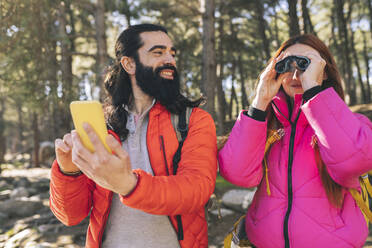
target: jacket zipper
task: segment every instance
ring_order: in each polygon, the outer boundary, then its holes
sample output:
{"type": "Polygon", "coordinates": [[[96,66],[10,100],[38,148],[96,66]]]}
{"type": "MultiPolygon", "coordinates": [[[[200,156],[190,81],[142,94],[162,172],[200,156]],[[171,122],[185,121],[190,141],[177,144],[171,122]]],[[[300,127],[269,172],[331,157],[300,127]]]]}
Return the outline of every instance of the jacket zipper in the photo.
{"type": "Polygon", "coordinates": [[[288,206],[284,220],[283,231],[285,243],[285,248],[289,248],[290,247],[289,236],[289,219],[292,207],[293,199],[293,191],[292,170],[293,162],[294,144],[295,140],[296,128],[297,121],[300,115],[301,110],[299,110],[299,111],[294,121],[295,122],[290,122],[291,124],[291,132],[289,145],[288,164],[287,178],[288,200],[288,206]]]}
{"type": "Polygon", "coordinates": [[[287,171],[288,177],[287,181],[288,193],[288,206],[285,217],[284,222],[284,233],[285,247],[288,248],[290,247],[289,240],[289,232],[288,228],[289,216],[291,211],[293,198],[292,177],[292,171],[293,157],[294,143],[295,137],[296,127],[295,123],[291,123],[291,131],[289,147],[288,169],[288,173],[287,171]]]}
{"type": "Polygon", "coordinates": [[[294,121],[295,122],[293,122],[284,115],[276,105],[274,102],[272,102],[274,106],[279,112],[282,116],[290,122],[291,126],[291,131],[289,147],[288,167],[287,171],[288,177],[287,181],[288,197],[288,205],[284,221],[283,228],[283,232],[285,243],[285,248],[290,248],[289,237],[289,219],[292,207],[293,198],[292,171],[293,160],[294,144],[296,131],[296,127],[297,121],[300,115],[301,110],[300,108],[294,121]]]}
{"type": "Polygon", "coordinates": [[[166,172],[168,176],[170,175],[169,172],[168,165],[166,157],[165,147],[164,143],[164,139],[162,135],[160,135],[161,146],[161,150],[163,154],[164,161],[166,172]]]}

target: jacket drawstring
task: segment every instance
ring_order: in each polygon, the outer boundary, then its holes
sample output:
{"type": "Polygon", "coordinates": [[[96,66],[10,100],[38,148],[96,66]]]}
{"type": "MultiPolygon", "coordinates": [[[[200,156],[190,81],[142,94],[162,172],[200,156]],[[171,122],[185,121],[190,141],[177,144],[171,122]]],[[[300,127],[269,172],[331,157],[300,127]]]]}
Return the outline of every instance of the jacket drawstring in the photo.
{"type": "Polygon", "coordinates": [[[266,188],[268,196],[272,195],[271,194],[268,176],[268,167],[267,163],[266,158],[267,153],[272,144],[276,142],[277,140],[281,139],[284,135],[284,131],[283,129],[279,129],[275,131],[269,131],[269,133],[265,146],[264,163],[265,174],[266,184],[266,188]]]}

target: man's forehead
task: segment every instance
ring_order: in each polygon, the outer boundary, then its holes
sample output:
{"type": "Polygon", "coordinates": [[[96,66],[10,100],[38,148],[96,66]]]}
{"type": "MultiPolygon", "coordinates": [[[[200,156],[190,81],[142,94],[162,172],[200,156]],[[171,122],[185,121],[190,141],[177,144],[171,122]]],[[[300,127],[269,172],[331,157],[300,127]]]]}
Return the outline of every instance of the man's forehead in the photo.
{"type": "Polygon", "coordinates": [[[165,33],[161,31],[153,31],[149,32],[144,32],[140,34],[143,44],[143,46],[145,49],[149,49],[154,46],[164,46],[170,48],[174,47],[173,46],[173,44],[169,36],[165,33]]]}

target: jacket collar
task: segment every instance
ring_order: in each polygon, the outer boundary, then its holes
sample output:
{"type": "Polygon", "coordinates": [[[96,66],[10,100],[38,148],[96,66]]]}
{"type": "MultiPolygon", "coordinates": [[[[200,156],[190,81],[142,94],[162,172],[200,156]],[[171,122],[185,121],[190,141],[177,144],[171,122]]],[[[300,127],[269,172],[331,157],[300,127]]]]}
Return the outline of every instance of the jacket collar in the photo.
{"type": "MultiPolygon", "coordinates": [[[[291,123],[294,123],[301,108],[303,102],[302,98],[302,94],[296,94],[294,98],[293,110],[291,111],[289,108],[289,99],[287,95],[285,94],[283,90],[280,90],[277,95],[273,98],[272,102],[272,106],[275,114],[277,118],[282,124],[285,127],[291,125],[291,123]]],[[[297,125],[306,125],[308,124],[307,120],[305,116],[301,111],[297,121],[297,125]]]]}
{"type": "Polygon", "coordinates": [[[165,111],[168,111],[165,106],[164,106],[158,101],[156,101],[156,102],[151,109],[149,114],[151,115],[149,116],[156,116],[160,114],[165,111]]]}

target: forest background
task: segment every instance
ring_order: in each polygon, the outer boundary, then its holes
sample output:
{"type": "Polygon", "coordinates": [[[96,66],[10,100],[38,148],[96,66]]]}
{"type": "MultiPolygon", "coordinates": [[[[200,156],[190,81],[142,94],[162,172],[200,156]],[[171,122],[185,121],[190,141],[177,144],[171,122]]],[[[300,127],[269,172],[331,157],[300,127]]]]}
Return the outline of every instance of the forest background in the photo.
{"type": "Polygon", "coordinates": [[[41,164],[40,144],[53,141],[73,128],[69,110],[69,103],[74,100],[102,100],[106,97],[102,85],[105,69],[114,59],[114,44],[118,34],[129,25],[147,22],[165,25],[178,51],[176,58],[184,94],[194,99],[203,94],[209,99],[204,107],[214,117],[218,135],[227,134],[240,110],[248,107],[252,98],[257,78],[271,56],[283,41],[294,35],[302,33],[314,33],[329,46],[336,60],[344,81],[346,100],[349,105],[371,103],[372,9],[370,0],[265,0],[259,1],[243,0],[55,0],[0,0],[0,165],[20,154],[29,154],[31,168],[41,164]]]}

